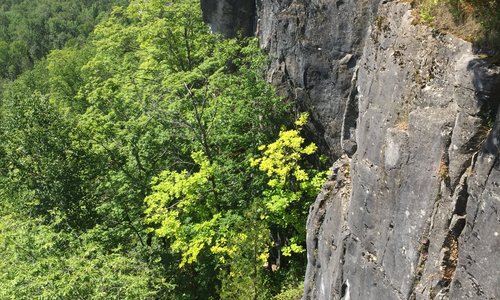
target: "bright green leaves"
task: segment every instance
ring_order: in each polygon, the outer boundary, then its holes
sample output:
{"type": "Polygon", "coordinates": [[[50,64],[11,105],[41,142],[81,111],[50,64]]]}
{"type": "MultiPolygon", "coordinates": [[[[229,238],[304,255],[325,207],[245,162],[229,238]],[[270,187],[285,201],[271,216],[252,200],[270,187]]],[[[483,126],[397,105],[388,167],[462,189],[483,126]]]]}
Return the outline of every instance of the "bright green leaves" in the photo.
{"type": "Polygon", "coordinates": [[[27,218],[21,218],[17,215],[0,215],[0,249],[2,256],[0,263],[1,272],[0,277],[0,298],[5,299],[134,299],[156,299],[162,296],[157,293],[158,290],[170,290],[174,288],[162,276],[156,266],[143,260],[137,254],[129,252],[125,254],[118,249],[107,251],[97,244],[90,242],[84,234],[79,236],[74,232],[59,232],[52,226],[46,225],[38,220],[34,220],[27,218]]]}
{"type": "Polygon", "coordinates": [[[304,155],[309,155],[314,153],[317,148],[313,143],[305,147],[302,146],[304,139],[300,136],[298,130],[280,131],[278,140],[268,145],[264,145],[258,149],[263,151],[263,157],[251,161],[252,166],[259,166],[259,169],[266,172],[267,176],[271,178],[268,183],[270,187],[277,187],[285,185],[290,177],[291,176],[295,178],[298,182],[303,182],[309,180],[309,176],[298,164],[304,155]]]}
{"type": "Polygon", "coordinates": [[[220,211],[217,206],[219,198],[225,195],[220,195],[214,184],[219,167],[209,162],[207,157],[200,152],[196,152],[192,156],[198,170],[194,172],[184,170],[180,172],[172,171],[163,171],[157,178],[153,179],[153,193],[145,199],[147,207],[146,212],[146,222],[152,226],[151,230],[158,236],[168,238],[171,242],[171,249],[181,254],[182,258],[179,267],[197,262],[197,258],[201,251],[208,251],[217,257],[217,261],[222,265],[228,264],[228,260],[236,259],[241,252],[240,245],[248,242],[249,237],[246,232],[238,231],[234,228],[244,220],[234,212],[228,211],[220,211]]]}
{"type": "MultiPolygon", "coordinates": [[[[303,145],[305,140],[300,135],[301,128],[307,123],[308,113],[303,113],[296,122],[297,129],[292,130],[280,131],[279,137],[275,142],[265,145],[260,146],[258,150],[262,151],[262,156],[251,160],[251,165],[266,173],[269,178],[268,184],[275,192],[268,195],[273,199],[267,205],[271,211],[283,211],[287,208],[288,204],[301,198],[301,191],[318,190],[320,186],[317,186],[318,179],[310,180],[316,177],[318,172],[312,169],[308,170],[304,169],[301,164],[305,156],[312,155],[317,150],[317,146],[313,142],[308,145],[303,145]]],[[[324,171],[319,176],[324,177],[324,171]]]]}
{"type": "MultiPolygon", "coordinates": [[[[214,37],[209,34],[208,28],[202,21],[197,1],[189,0],[182,1],[164,1],[132,2],[127,11],[127,17],[139,20],[139,24],[145,25],[138,36],[139,37],[140,47],[144,52],[144,56],[148,62],[157,62],[156,66],[163,70],[168,69],[173,72],[186,71],[190,71],[211,55],[208,46],[214,37]]],[[[143,67],[152,67],[156,65],[144,64],[143,67]]]]}
{"type": "Polygon", "coordinates": [[[320,172],[313,168],[305,166],[305,157],[313,154],[317,149],[315,144],[304,145],[305,140],[299,133],[307,122],[308,114],[304,112],[294,124],[298,127],[292,130],[280,131],[278,139],[272,143],[258,147],[262,153],[261,157],[251,159],[251,165],[258,168],[265,173],[269,179],[267,183],[269,188],[264,191],[262,200],[267,211],[263,213],[262,218],[273,224],[280,226],[284,229],[293,228],[295,232],[288,238],[290,242],[283,246],[281,250],[284,256],[289,256],[293,253],[299,253],[305,251],[299,244],[304,242],[305,220],[307,216],[307,207],[326,179],[327,171],[320,172]]]}
{"type": "MultiPolygon", "coordinates": [[[[32,281],[29,291],[41,290],[40,286],[49,285],[47,298],[96,298],[171,299],[268,299],[280,289],[270,290],[292,277],[299,278],[304,267],[304,228],[308,207],[323,179],[323,172],[314,171],[307,161],[314,161],[315,144],[306,144],[300,132],[307,120],[307,115],[301,116],[293,130],[283,130],[275,141],[281,125],[289,123],[288,107],[263,78],[266,60],[255,39],[238,40],[224,39],[209,32],[209,27],[203,23],[197,0],[133,0],[128,7],[116,8],[109,18],[97,27],[90,42],[84,47],[71,47],[51,52],[47,59],[6,87],[1,104],[0,158],[1,164],[0,196],[8,196],[0,207],[8,215],[14,213],[37,217],[46,222],[30,235],[21,230],[17,242],[28,248],[33,239],[38,249],[30,249],[36,259],[25,256],[8,260],[9,278],[0,288],[8,286],[21,294],[24,287],[16,283],[32,281]],[[34,260],[41,263],[48,276],[26,269],[34,260]],[[14,268],[16,264],[23,265],[18,275],[14,268]],[[254,156],[253,167],[248,161],[254,156]]],[[[3,235],[2,219],[0,223],[0,243],[11,258],[19,249],[3,235]]],[[[0,55],[0,65],[7,59],[0,55]]],[[[10,45],[0,43],[2,49],[10,45]]]]}
{"type": "Polygon", "coordinates": [[[259,147],[259,151],[263,151],[263,156],[260,158],[254,159],[250,162],[252,166],[259,166],[259,169],[267,173],[270,178],[275,176],[279,179],[278,182],[269,182],[269,185],[273,187],[279,184],[284,184],[289,174],[293,174],[299,181],[304,181],[308,180],[307,174],[305,172],[297,163],[301,160],[303,155],[312,155],[317,149],[316,145],[312,143],[304,147],[302,144],[304,143],[304,138],[300,136],[300,131],[307,121],[308,115],[307,113],[303,113],[295,123],[298,129],[282,131],[279,134],[279,138],[274,142],[268,145],[263,145],[259,147]]]}
{"type": "MultiPolygon", "coordinates": [[[[109,169],[104,185],[96,189],[106,198],[110,199],[99,206],[99,213],[120,221],[120,215],[113,212],[125,211],[134,218],[141,213],[138,200],[146,198],[146,222],[152,229],[147,235],[166,242],[165,251],[180,255],[180,260],[171,263],[182,266],[182,272],[195,268],[208,269],[213,262],[221,265],[219,270],[234,264],[244,253],[255,252],[254,248],[241,250],[251,237],[240,234],[235,228],[243,228],[243,217],[252,201],[252,195],[262,190],[261,181],[257,184],[248,180],[254,171],[244,162],[255,153],[258,144],[269,142],[283,118],[285,106],[262,78],[263,55],[254,40],[224,40],[217,36],[209,34],[208,26],[202,23],[197,1],[155,1],[133,1],[128,8],[115,10],[110,19],[97,28],[94,42],[95,54],[81,70],[85,83],[76,98],[88,103],[86,111],[79,116],[77,129],[92,151],[104,160],[109,169]],[[147,184],[153,180],[153,188],[147,184]]],[[[193,281],[215,282],[216,278],[197,278],[193,281]]],[[[268,234],[254,233],[266,238],[258,243],[267,245],[268,234]]]]}
{"type": "Polygon", "coordinates": [[[147,206],[146,212],[147,216],[146,222],[158,226],[154,230],[155,234],[161,237],[167,237],[173,241],[172,250],[182,253],[181,267],[186,263],[194,263],[199,253],[206,245],[210,245],[214,231],[219,215],[211,215],[205,206],[212,194],[210,180],[213,175],[213,167],[206,157],[200,152],[196,152],[192,156],[195,163],[199,167],[198,171],[190,174],[185,170],[180,172],[172,171],[163,171],[158,177],[153,180],[154,185],[152,194],[145,199],[147,206]],[[201,221],[196,224],[196,220],[201,221]]]}
{"type": "MultiPolygon", "coordinates": [[[[255,190],[252,198],[245,198],[250,203],[243,207],[236,200],[238,196],[225,183],[225,172],[236,172],[227,166],[243,167],[234,163],[242,158],[236,156],[232,159],[225,156],[225,151],[214,151],[213,162],[210,161],[204,152],[195,152],[192,156],[194,164],[191,170],[173,171],[163,171],[153,182],[153,193],[146,198],[146,221],[157,236],[164,237],[170,241],[170,248],[181,255],[180,267],[185,269],[188,265],[200,263],[199,256],[203,253],[215,257],[221,268],[221,275],[223,279],[222,296],[233,299],[240,299],[243,291],[239,289],[244,286],[257,296],[266,299],[262,266],[279,265],[281,260],[274,262],[271,253],[278,250],[279,256],[292,257],[304,252],[305,224],[308,208],[326,177],[326,171],[320,172],[306,165],[305,158],[316,152],[316,146],[312,144],[305,145],[305,140],[299,133],[307,121],[307,114],[303,114],[296,123],[297,128],[293,130],[281,131],[277,140],[261,147],[262,155],[258,158],[252,159],[250,168],[257,167],[267,175],[267,188],[262,190],[260,178],[254,176],[254,182],[246,183],[247,188],[255,190]],[[229,196],[234,202],[227,206],[229,196]],[[221,207],[230,207],[230,210],[221,210],[221,207]]],[[[246,180],[235,173],[232,180],[246,180]]],[[[224,101],[221,105],[231,103],[224,101]]]]}

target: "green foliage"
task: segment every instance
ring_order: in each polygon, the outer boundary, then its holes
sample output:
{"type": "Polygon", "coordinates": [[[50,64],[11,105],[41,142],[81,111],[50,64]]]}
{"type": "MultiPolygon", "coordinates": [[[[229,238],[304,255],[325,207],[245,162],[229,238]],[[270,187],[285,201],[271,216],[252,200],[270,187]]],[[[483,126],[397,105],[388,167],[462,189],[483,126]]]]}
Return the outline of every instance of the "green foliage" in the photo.
{"type": "Polygon", "coordinates": [[[428,0],[430,1],[426,1],[420,6],[419,13],[421,21],[427,24],[431,24],[434,19],[433,13],[432,12],[433,8],[437,5],[439,0],[428,0]]]}
{"type": "Polygon", "coordinates": [[[478,44],[482,47],[484,47],[497,56],[500,48],[500,2],[492,0],[416,0],[419,14],[421,21],[441,30],[447,31],[457,35],[467,40],[478,44]]]}
{"type": "Polygon", "coordinates": [[[267,267],[269,258],[269,250],[271,246],[270,238],[270,230],[265,222],[260,221],[258,212],[253,208],[245,212],[243,217],[229,224],[225,223],[233,233],[228,238],[222,240],[225,249],[217,245],[210,250],[220,255],[222,250],[224,260],[220,260],[220,266],[227,266],[218,273],[222,283],[220,294],[221,299],[239,299],[243,300],[250,299],[270,299],[273,292],[269,285],[275,284],[279,285],[284,284],[278,280],[273,280],[272,275],[267,267]]]}
{"type": "Polygon", "coordinates": [[[160,285],[164,289],[172,289],[172,286],[164,281],[155,266],[140,260],[134,253],[123,254],[118,251],[105,252],[97,245],[87,241],[85,236],[79,236],[56,231],[51,226],[45,225],[37,220],[23,220],[15,215],[5,215],[0,218],[0,249],[2,253],[0,281],[0,298],[6,299],[156,299],[160,285]]]}
{"type": "MultiPolygon", "coordinates": [[[[165,171],[153,181],[153,193],[146,198],[147,210],[147,222],[152,225],[156,235],[168,238],[171,242],[171,249],[182,255],[181,268],[197,262],[198,255],[204,251],[215,256],[221,269],[222,286],[221,296],[226,299],[244,299],[248,297],[255,299],[267,299],[271,296],[267,292],[265,269],[270,264],[271,250],[278,251],[279,255],[289,256],[304,253],[305,233],[305,220],[307,216],[307,208],[314,198],[326,176],[326,172],[320,172],[301,166],[304,162],[303,156],[313,154],[316,150],[314,143],[303,147],[304,139],[298,134],[307,120],[307,114],[303,114],[296,123],[297,130],[280,131],[278,140],[260,148],[263,152],[262,157],[251,160],[252,167],[257,166],[266,173],[268,188],[250,200],[250,205],[241,206],[237,201],[226,211],[220,209],[221,201],[228,195],[235,195],[219,185],[222,167],[217,163],[211,163],[207,156],[199,152],[192,154],[196,166],[193,171],[184,170],[180,172],[165,171]],[[287,241],[279,245],[274,245],[268,236],[282,236],[287,241]]],[[[224,173],[234,171],[225,169],[224,173]]]]}
{"type": "MultiPolygon", "coordinates": [[[[326,179],[327,171],[319,172],[312,168],[305,168],[301,165],[304,161],[304,156],[313,154],[317,149],[316,145],[312,143],[304,147],[304,138],[300,136],[300,131],[307,121],[308,115],[304,112],[295,123],[297,129],[292,130],[280,131],[278,140],[270,144],[262,146],[258,149],[263,152],[261,157],[251,160],[251,165],[266,173],[269,178],[267,183],[269,187],[263,194],[263,201],[266,211],[262,216],[263,219],[269,219],[272,223],[286,228],[290,226],[298,233],[305,231],[305,219],[308,213],[304,211],[312,201],[326,179]]],[[[300,253],[305,250],[298,244],[303,244],[306,236],[298,234],[290,238],[290,242],[281,249],[284,256],[289,256],[293,253],[300,253]]]]}
{"type": "Polygon", "coordinates": [[[0,78],[14,79],[22,72],[30,69],[36,61],[42,58],[52,49],[59,49],[68,44],[81,44],[91,32],[96,24],[113,5],[126,5],[126,0],[87,1],[69,0],[64,1],[48,0],[22,0],[20,1],[2,1],[0,8],[0,68],[4,71],[0,74],[0,78]]]}
{"type": "MultiPolygon", "coordinates": [[[[315,171],[308,162],[317,148],[314,144],[305,145],[300,133],[307,119],[305,114],[296,123],[296,129],[281,132],[276,140],[281,125],[288,125],[287,106],[262,77],[266,61],[254,39],[239,40],[225,39],[213,34],[203,22],[197,0],[134,0],[126,7],[118,7],[96,27],[89,42],[74,44],[62,34],[54,50],[2,90],[0,106],[0,217],[0,245],[6,258],[0,264],[6,271],[0,279],[0,297],[23,298],[30,296],[51,299],[219,299],[269,299],[280,291],[284,282],[296,282],[304,270],[305,219],[310,205],[326,173],[315,171]]],[[[6,2],[3,12],[13,12],[18,2],[6,2]]],[[[0,54],[0,63],[12,60],[0,54]]],[[[0,50],[13,44],[0,42],[0,50]]],[[[87,20],[90,27],[98,17],[87,20]]],[[[10,36],[4,29],[0,37],[10,36]]],[[[92,2],[83,1],[81,8],[92,2]]]]}
{"type": "MultiPolygon", "coordinates": [[[[2,158],[6,178],[10,180],[10,187],[20,193],[30,192],[26,203],[18,203],[18,208],[25,204],[30,207],[31,212],[63,211],[71,222],[83,224],[82,219],[88,218],[81,209],[85,204],[86,199],[80,198],[79,193],[85,185],[82,179],[76,171],[81,172],[89,171],[90,165],[85,167],[80,165],[81,153],[71,145],[67,138],[71,130],[71,120],[66,120],[60,116],[55,108],[50,102],[47,96],[38,91],[29,92],[32,76],[39,78],[36,72],[30,72],[29,76],[24,76],[7,90],[4,101],[1,127],[4,139],[2,146],[4,154],[2,158]]],[[[91,163],[91,158],[86,162],[91,163]]]]}
{"type": "Polygon", "coordinates": [[[206,157],[199,151],[192,155],[194,162],[199,165],[199,171],[189,175],[185,169],[181,172],[165,171],[152,181],[156,184],[151,195],[146,198],[147,210],[147,223],[160,223],[159,227],[154,230],[155,234],[161,237],[167,237],[173,240],[172,250],[182,253],[181,268],[187,263],[193,263],[197,258],[199,253],[205,245],[210,245],[215,233],[215,229],[221,214],[210,215],[208,206],[215,200],[203,196],[211,194],[209,182],[213,175],[213,167],[206,157]],[[193,219],[206,220],[194,225],[189,224],[183,224],[182,215],[188,215],[189,222],[193,219]]]}
{"type": "Polygon", "coordinates": [[[302,283],[300,284],[292,285],[288,285],[282,292],[274,297],[273,300],[301,300],[304,293],[304,284],[302,283]]]}

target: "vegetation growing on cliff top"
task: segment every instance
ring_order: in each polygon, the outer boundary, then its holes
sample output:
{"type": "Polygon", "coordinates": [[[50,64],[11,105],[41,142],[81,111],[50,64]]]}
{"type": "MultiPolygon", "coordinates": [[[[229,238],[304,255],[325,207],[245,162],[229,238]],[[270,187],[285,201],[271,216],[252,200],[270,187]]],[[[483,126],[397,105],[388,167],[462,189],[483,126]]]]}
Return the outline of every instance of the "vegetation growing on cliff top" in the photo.
{"type": "MultiPolygon", "coordinates": [[[[90,29],[70,31],[77,23],[55,28],[49,36],[64,36],[55,44],[45,40],[43,51],[34,56],[26,53],[13,60],[10,50],[15,41],[10,33],[5,40],[9,50],[3,64],[13,71],[6,75],[0,98],[0,248],[1,253],[0,298],[34,299],[269,299],[281,293],[280,299],[293,292],[280,293],[287,286],[296,287],[302,279],[305,266],[305,224],[308,208],[326,175],[311,167],[311,154],[317,150],[314,144],[307,144],[300,135],[307,118],[304,114],[294,126],[289,107],[263,79],[264,57],[253,40],[220,39],[202,21],[197,0],[135,0],[125,7],[117,7],[94,28],[90,40],[85,37],[90,29]],[[25,59],[31,62],[18,68],[25,59]]],[[[68,14],[77,22],[89,12],[85,8],[68,14]]],[[[3,7],[5,15],[15,14],[14,2],[3,7]]],[[[95,7],[98,2],[84,1],[82,7],[95,7]]],[[[31,1],[20,1],[29,11],[31,1]]],[[[9,22],[9,30],[16,32],[15,23],[9,22]]],[[[92,27],[98,17],[85,25],[92,27]]],[[[51,18],[39,20],[44,26],[51,18]]],[[[99,15],[107,6],[99,7],[99,15]]],[[[54,10],[65,12],[63,7],[54,10]]]]}
{"type": "Polygon", "coordinates": [[[493,0],[414,0],[418,8],[420,20],[425,23],[427,23],[440,30],[447,31],[457,35],[467,40],[475,43],[484,48],[494,52],[498,55],[500,47],[500,2],[493,0]]]}

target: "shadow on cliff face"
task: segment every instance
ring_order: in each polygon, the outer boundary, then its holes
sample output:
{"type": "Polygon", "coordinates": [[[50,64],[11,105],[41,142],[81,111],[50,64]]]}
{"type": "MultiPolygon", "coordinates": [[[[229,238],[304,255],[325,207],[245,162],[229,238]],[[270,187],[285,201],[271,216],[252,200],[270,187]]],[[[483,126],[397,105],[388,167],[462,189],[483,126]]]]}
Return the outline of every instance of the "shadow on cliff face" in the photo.
{"type": "Polygon", "coordinates": [[[201,6],[203,13],[203,20],[210,25],[213,32],[217,32],[222,34],[227,37],[234,37],[238,35],[241,35],[245,37],[253,35],[255,30],[256,5],[255,0],[201,0],[201,6]]]}
{"type": "Polygon", "coordinates": [[[496,156],[500,153],[499,149],[500,141],[500,66],[497,66],[483,59],[475,59],[469,63],[468,68],[473,74],[473,84],[475,89],[476,97],[481,107],[481,116],[484,121],[484,127],[482,139],[477,142],[482,144],[480,149],[483,153],[496,156]]]}

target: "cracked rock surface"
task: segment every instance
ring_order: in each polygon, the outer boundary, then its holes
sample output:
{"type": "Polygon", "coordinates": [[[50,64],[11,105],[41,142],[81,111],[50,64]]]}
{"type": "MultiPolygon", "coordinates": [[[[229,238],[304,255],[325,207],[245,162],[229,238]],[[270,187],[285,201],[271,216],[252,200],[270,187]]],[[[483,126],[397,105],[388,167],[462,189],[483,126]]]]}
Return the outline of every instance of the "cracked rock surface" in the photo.
{"type": "Polygon", "coordinates": [[[304,299],[500,299],[500,219],[497,212],[500,202],[500,180],[498,154],[499,124],[492,126],[499,100],[500,71],[475,55],[470,44],[452,36],[437,32],[425,26],[415,25],[408,3],[382,2],[370,28],[358,64],[355,84],[358,115],[355,132],[357,149],[350,163],[350,182],[352,193],[344,199],[336,194],[326,198],[322,192],[313,207],[308,226],[309,260],[304,299]],[[318,225],[318,208],[321,203],[328,203],[321,216],[322,224],[318,225]]]}
{"type": "Polygon", "coordinates": [[[471,44],[453,36],[438,32],[415,21],[408,1],[371,0],[256,0],[254,19],[248,17],[249,8],[236,9],[238,3],[255,3],[236,0],[202,0],[205,15],[215,29],[230,36],[238,28],[252,20],[261,44],[271,58],[268,77],[282,95],[295,100],[300,108],[312,114],[310,131],[324,153],[339,159],[334,163],[332,175],[311,207],[307,227],[307,244],[308,262],[303,299],[385,300],[402,299],[500,299],[500,162],[499,155],[500,133],[500,67],[492,65],[475,53],[471,44]]]}
{"type": "MultiPolygon", "coordinates": [[[[280,94],[294,100],[300,108],[311,113],[310,133],[323,152],[333,157],[340,157],[343,153],[341,142],[342,133],[349,139],[354,140],[353,133],[354,128],[349,126],[344,130],[342,125],[355,123],[356,115],[351,113],[344,117],[347,104],[346,100],[352,92],[352,80],[356,65],[361,55],[363,42],[370,19],[374,16],[379,0],[259,0],[258,7],[257,32],[261,45],[269,54],[271,61],[268,74],[270,81],[277,87],[280,94]]],[[[349,152],[353,152],[356,148],[352,141],[344,143],[349,152]]]]}
{"type": "Polygon", "coordinates": [[[210,25],[212,31],[220,33],[228,37],[233,37],[238,35],[245,36],[249,36],[254,33],[255,25],[256,5],[254,0],[200,0],[201,7],[203,12],[203,20],[210,25]]]}

